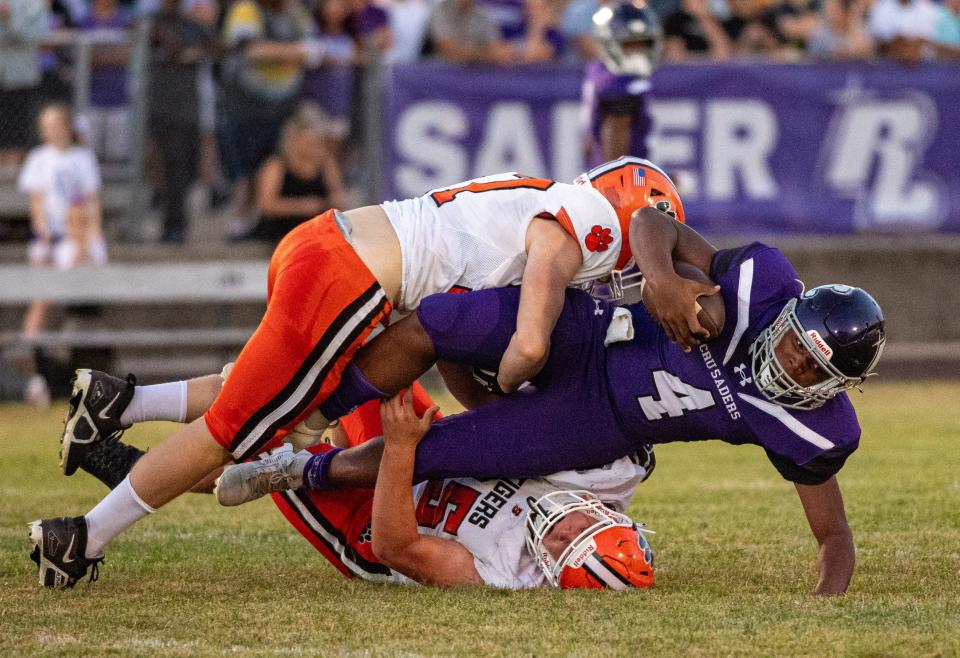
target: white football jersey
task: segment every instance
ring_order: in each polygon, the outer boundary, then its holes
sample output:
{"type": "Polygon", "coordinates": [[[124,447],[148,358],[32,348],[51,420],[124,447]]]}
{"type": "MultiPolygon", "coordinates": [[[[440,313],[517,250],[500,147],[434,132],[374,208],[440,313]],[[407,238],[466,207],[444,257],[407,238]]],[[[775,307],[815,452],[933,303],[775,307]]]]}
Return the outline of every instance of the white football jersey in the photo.
{"type": "Polygon", "coordinates": [[[526,263],[525,238],[530,222],[537,217],[553,218],[578,241],[584,261],[571,284],[576,285],[607,276],[615,266],[624,240],[615,210],[603,196],[589,185],[578,185],[527,177],[517,173],[505,173],[475,179],[432,191],[420,197],[381,204],[400,240],[402,256],[402,279],[398,311],[409,312],[416,308],[425,296],[458,288],[472,290],[509,286],[520,284],[526,263]]]}
{"type": "Polygon", "coordinates": [[[580,471],[564,471],[544,478],[479,480],[468,478],[458,478],[421,483],[413,488],[420,534],[455,539],[473,554],[476,568],[484,582],[491,586],[514,589],[541,587],[547,586],[546,577],[526,548],[526,520],[532,501],[552,491],[584,489],[592,492],[617,511],[625,512],[637,485],[647,477],[646,469],[628,456],[604,467],[580,471]]]}

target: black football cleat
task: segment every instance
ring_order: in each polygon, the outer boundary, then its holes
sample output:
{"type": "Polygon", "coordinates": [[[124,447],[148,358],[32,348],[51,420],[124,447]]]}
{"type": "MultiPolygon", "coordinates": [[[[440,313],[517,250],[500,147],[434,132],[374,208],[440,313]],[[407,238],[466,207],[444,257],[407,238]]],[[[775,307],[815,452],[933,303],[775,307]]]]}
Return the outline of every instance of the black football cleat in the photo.
{"type": "Polygon", "coordinates": [[[85,453],[79,467],[99,480],[112,490],[123,481],[129,473],[133,466],[146,452],[119,440],[107,440],[86,447],[85,453]]]}
{"type": "Polygon", "coordinates": [[[120,418],[133,396],[137,379],[130,373],[125,380],[102,372],[86,369],[78,369],[73,380],[69,408],[60,442],[60,464],[65,475],[70,476],[81,466],[87,453],[95,445],[103,441],[117,441],[128,426],[121,425],[120,418]]]}
{"type": "Polygon", "coordinates": [[[39,567],[39,584],[45,588],[60,589],[71,588],[92,569],[90,573],[90,582],[96,581],[99,576],[99,563],[103,561],[103,557],[90,559],[84,557],[87,540],[87,529],[85,518],[81,516],[39,520],[30,523],[30,539],[32,546],[30,557],[39,567]]]}

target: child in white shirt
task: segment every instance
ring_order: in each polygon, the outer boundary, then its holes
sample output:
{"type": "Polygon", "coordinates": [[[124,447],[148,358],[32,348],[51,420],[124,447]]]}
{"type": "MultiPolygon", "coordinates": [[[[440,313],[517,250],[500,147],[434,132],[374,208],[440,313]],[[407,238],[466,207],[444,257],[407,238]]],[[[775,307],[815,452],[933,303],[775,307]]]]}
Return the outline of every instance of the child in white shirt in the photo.
{"type": "MultiPolygon", "coordinates": [[[[18,189],[30,195],[30,212],[32,239],[28,248],[28,258],[31,265],[66,270],[83,263],[102,265],[108,260],[103,236],[100,197],[101,182],[98,164],[93,151],[82,145],[74,127],[72,111],[67,105],[56,103],[47,106],[40,111],[37,122],[42,144],[30,151],[18,178],[18,189]]],[[[24,338],[29,341],[45,328],[49,305],[46,300],[34,300],[28,308],[23,327],[24,338]]],[[[41,403],[46,401],[45,384],[35,374],[28,384],[28,398],[41,403]]]]}

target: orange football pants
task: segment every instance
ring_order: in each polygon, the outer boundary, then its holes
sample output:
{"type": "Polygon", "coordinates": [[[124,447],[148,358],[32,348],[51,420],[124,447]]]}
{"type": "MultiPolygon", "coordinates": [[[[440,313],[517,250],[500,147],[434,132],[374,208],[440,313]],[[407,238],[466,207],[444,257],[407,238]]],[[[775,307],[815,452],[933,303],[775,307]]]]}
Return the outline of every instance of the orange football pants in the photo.
{"type": "MultiPolygon", "coordinates": [[[[335,568],[348,577],[358,577],[375,581],[397,581],[397,575],[378,560],[372,550],[371,526],[373,494],[372,487],[329,491],[298,490],[273,493],[273,500],[286,518],[335,568]]],[[[372,400],[340,419],[351,447],[383,434],[378,400],[372,400]]],[[[434,403],[418,382],[413,385],[414,410],[420,415],[434,403]]],[[[331,445],[319,444],[308,448],[314,454],[331,450],[331,445]]]]}
{"type": "Polygon", "coordinates": [[[283,238],[273,254],[268,271],[267,310],[257,330],[243,348],[227,381],[205,417],[206,425],[216,441],[231,453],[235,461],[243,461],[263,451],[276,434],[294,427],[331,394],[340,381],[343,370],[375,326],[391,313],[391,305],[380,285],[341,232],[331,210],[298,226],[283,238]]]}

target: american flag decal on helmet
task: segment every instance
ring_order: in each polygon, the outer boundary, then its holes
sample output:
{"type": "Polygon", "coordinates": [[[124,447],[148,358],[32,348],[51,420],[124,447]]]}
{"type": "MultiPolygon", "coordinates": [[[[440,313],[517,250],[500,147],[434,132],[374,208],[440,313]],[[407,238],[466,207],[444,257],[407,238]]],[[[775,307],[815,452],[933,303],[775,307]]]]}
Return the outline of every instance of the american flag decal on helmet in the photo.
{"type": "Polygon", "coordinates": [[[633,167],[633,185],[640,187],[645,187],[645,170],[640,167],[633,167]]]}

